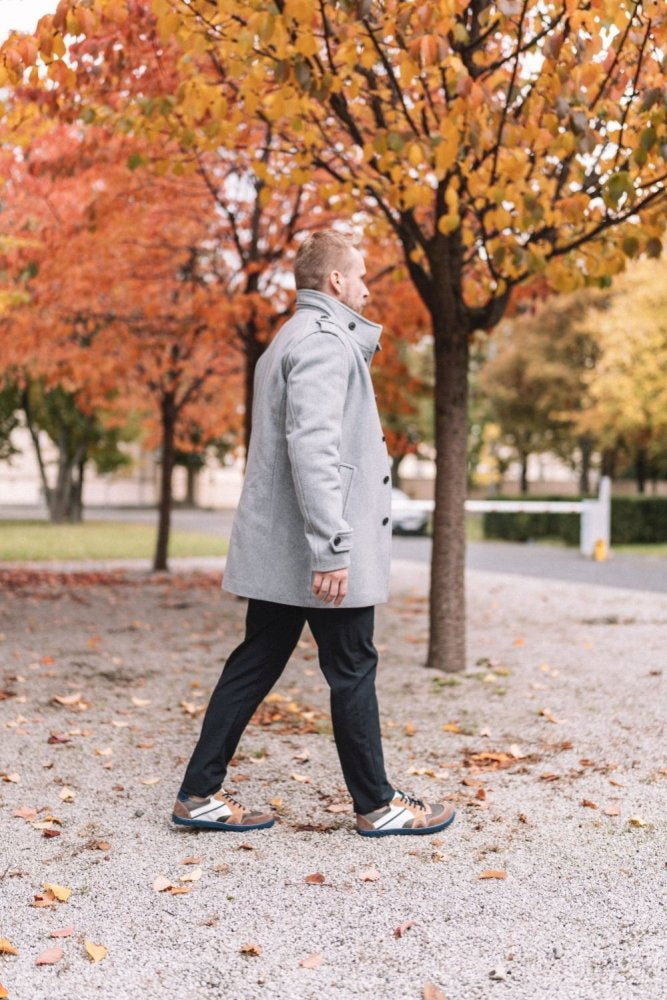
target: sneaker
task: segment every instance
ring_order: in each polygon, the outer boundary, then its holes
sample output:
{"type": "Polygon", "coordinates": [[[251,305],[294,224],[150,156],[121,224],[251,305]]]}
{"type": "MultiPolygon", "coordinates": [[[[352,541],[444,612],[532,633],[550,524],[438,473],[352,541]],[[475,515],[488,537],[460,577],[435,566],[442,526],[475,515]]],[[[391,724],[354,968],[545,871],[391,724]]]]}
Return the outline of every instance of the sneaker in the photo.
{"type": "Polygon", "coordinates": [[[249,811],[232,796],[221,788],[218,792],[204,799],[188,797],[186,793],[179,791],[171,818],[175,824],[206,829],[234,831],[245,831],[270,827],[274,824],[275,818],[271,812],[249,811]]]}
{"type": "Polygon", "coordinates": [[[453,821],[456,814],[452,806],[442,802],[429,803],[396,789],[394,797],[389,803],[368,814],[356,813],[356,832],[363,836],[378,837],[395,834],[412,835],[421,835],[434,833],[448,827],[453,821]]]}

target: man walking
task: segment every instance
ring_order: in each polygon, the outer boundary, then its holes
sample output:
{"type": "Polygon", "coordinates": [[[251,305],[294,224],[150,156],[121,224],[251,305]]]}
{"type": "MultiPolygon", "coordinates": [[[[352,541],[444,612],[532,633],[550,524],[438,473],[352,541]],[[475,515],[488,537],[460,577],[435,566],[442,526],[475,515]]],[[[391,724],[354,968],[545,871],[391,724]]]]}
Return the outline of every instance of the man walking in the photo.
{"type": "Polygon", "coordinates": [[[375,682],[377,653],[373,643],[374,605],[388,601],[391,547],[391,483],[389,459],[369,372],[382,329],[362,316],[368,297],[364,259],[354,239],[331,230],[308,235],[295,257],[296,309],[260,358],[255,371],[252,429],[243,489],[233,525],[223,584],[227,591],[248,598],[244,641],[230,654],[209,703],[197,744],[185,773],[171,817],[176,824],[212,829],[244,831],[273,825],[272,811],[251,811],[222,788],[228,764],[253,713],[281,675],[307,621],[317,644],[320,666],[329,685],[333,731],[342,770],[356,813],[356,832],[366,836],[433,833],[451,824],[455,811],[446,803],[427,803],[392,787],[385,774],[375,682]]]}

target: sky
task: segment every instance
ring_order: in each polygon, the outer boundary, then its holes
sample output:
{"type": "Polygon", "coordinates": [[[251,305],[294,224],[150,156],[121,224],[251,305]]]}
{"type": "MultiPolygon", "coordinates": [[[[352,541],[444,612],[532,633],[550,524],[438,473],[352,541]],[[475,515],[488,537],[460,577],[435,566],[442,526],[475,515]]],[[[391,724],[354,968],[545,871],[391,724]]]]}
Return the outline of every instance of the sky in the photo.
{"type": "Polygon", "coordinates": [[[35,27],[39,18],[45,14],[55,12],[58,0],[0,0],[0,41],[4,39],[12,29],[19,30],[25,32],[31,32],[35,27]]]}

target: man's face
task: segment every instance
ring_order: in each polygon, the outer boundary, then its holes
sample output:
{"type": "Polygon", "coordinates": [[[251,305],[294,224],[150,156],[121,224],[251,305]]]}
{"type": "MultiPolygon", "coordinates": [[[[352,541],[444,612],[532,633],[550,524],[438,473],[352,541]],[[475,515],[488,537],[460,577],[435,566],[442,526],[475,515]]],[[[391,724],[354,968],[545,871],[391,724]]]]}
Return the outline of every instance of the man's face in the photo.
{"type": "Polygon", "coordinates": [[[350,248],[339,270],[333,271],[330,277],[330,282],[335,296],[346,305],[362,315],[369,298],[369,291],[364,281],[366,271],[364,258],[360,251],[355,248],[350,248]]]}

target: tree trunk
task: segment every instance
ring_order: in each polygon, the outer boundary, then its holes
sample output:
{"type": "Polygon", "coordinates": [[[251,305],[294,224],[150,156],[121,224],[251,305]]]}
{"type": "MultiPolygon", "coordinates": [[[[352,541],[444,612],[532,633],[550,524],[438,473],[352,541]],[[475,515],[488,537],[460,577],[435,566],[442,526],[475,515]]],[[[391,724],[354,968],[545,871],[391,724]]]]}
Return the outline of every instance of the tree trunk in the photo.
{"type": "Polygon", "coordinates": [[[197,485],[199,469],[191,464],[186,464],[186,492],[185,501],[186,505],[193,507],[197,507],[197,485]]]}
{"type": "Polygon", "coordinates": [[[601,472],[601,476],[607,476],[613,480],[616,476],[617,448],[607,448],[602,451],[601,472]]]}
{"type": "Polygon", "coordinates": [[[27,425],[33,445],[39,470],[41,483],[45,501],[50,515],[51,509],[51,487],[49,486],[44,459],[39,438],[39,432],[33,421],[31,404],[28,389],[24,387],[21,399],[27,425]]]}
{"type": "Polygon", "coordinates": [[[256,339],[256,334],[252,330],[247,332],[244,341],[245,359],[244,382],[244,447],[245,451],[244,466],[246,466],[252,426],[252,413],[254,390],[254,376],[257,363],[266,346],[256,339]]]}
{"type": "Polygon", "coordinates": [[[430,634],[427,666],[451,672],[465,669],[465,504],[466,492],[468,420],[467,408],[469,348],[467,331],[452,302],[439,304],[432,313],[435,359],[435,427],[436,467],[430,599],[430,634]]]}
{"type": "Polygon", "coordinates": [[[173,393],[165,393],[161,401],[162,456],[161,467],[158,528],[157,540],[153,566],[154,571],[168,571],[168,555],[172,502],[172,478],[175,455],[175,435],[176,409],[173,393]]]}
{"type": "Polygon", "coordinates": [[[646,483],[648,474],[646,450],[641,447],[637,449],[636,460],[636,477],[637,489],[639,494],[644,494],[646,489],[646,483]]]}
{"type": "Polygon", "coordinates": [[[579,481],[579,490],[581,495],[585,497],[590,495],[590,480],[591,462],[593,443],[592,438],[588,435],[582,435],[579,440],[579,444],[581,455],[581,459],[579,481]]]}
{"type": "Polygon", "coordinates": [[[529,453],[520,453],[520,463],[521,467],[520,480],[520,493],[526,496],[529,492],[528,467],[529,453]]]}
{"type": "Polygon", "coordinates": [[[78,473],[77,477],[73,482],[72,490],[70,498],[70,504],[67,516],[70,523],[80,523],[83,519],[83,488],[86,462],[88,457],[85,454],[79,458],[77,467],[78,473]]]}
{"type": "Polygon", "coordinates": [[[391,481],[392,487],[400,488],[399,467],[404,455],[400,454],[401,455],[393,455],[391,459],[391,481]]]}

